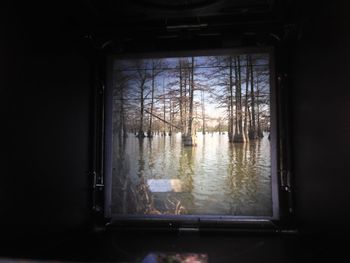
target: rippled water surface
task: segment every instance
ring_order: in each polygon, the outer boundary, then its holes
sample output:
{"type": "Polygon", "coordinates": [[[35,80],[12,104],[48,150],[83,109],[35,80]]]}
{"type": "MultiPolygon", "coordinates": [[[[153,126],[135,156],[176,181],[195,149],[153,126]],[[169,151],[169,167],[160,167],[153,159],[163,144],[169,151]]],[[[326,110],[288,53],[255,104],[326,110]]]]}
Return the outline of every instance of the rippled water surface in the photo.
{"type": "Polygon", "coordinates": [[[217,215],[252,216],[272,216],[270,143],[266,134],[263,139],[243,144],[232,144],[228,142],[227,134],[211,133],[204,135],[197,133],[197,146],[193,147],[183,146],[180,132],[171,136],[156,135],[151,139],[138,139],[132,133],[119,143],[117,139],[114,143],[113,175],[112,182],[112,214],[116,215],[137,214],[160,214],[217,215]]]}

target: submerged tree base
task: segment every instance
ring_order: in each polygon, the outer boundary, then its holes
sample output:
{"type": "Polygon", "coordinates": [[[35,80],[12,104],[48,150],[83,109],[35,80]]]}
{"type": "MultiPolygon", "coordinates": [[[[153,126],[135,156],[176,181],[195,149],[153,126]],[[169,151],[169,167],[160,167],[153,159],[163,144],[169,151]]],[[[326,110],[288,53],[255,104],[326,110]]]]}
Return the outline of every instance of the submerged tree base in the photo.
{"type": "Polygon", "coordinates": [[[149,130],[147,132],[147,136],[148,138],[152,138],[153,136],[152,132],[149,130]]]}
{"type": "Polygon", "coordinates": [[[185,135],[187,136],[183,137],[184,146],[196,146],[196,140],[195,136],[191,135],[185,135]]]}
{"type": "Polygon", "coordinates": [[[145,138],[146,137],[143,131],[139,131],[137,135],[136,136],[136,137],[141,138],[145,138]]]}

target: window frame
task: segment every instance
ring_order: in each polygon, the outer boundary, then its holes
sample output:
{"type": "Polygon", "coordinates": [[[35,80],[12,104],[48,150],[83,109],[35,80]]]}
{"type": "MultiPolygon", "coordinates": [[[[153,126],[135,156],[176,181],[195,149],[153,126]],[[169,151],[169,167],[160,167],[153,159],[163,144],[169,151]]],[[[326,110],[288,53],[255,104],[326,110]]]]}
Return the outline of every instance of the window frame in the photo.
{"type": "Polygon", "coordinates": [[[237,48],[205,50],[195,50],[167,52],[135,53],[125,54],[109,54],[106,58],[106,87],[104,91],[103,102],[104,115],[103,130],[103,175],[105,188],[104,189],[104,216],[111,225],[130,226],[145,228],[153,227],[160,228],[180,228],[187,225],[194,227],[201,227],[219,229],[223,227],[240,227],[252,229],[257,229],[276,228],[281,223],[281,214],[287,205],[285,201],[281,202],[281,198],[282,192],[280,166],[284,159],[281,148],[285,147],[280,139],[281,129],[285,129],[280,124],[279,120],[283,117],[283,113],[279,112],[281,101],[277,88],[277,80],[275,64],[275,48],[271,47],[257,48],[237,48]],[[271,183],[272,205],[272,216],[241,216],[219,215],[121,215],[115,216],[111,213],[112,195],[112,141],[113,137],[112,130],[112,116],[113,106],[112,102],[113,82],[113,64],[116,59],[156,58],[202,56],[225,55],[229,54],[234,55],[256,54],[257,53],[265,53],[269,55],[270,94],[270,116],[271,130],[270,134],[271,150],[271,183]]]}

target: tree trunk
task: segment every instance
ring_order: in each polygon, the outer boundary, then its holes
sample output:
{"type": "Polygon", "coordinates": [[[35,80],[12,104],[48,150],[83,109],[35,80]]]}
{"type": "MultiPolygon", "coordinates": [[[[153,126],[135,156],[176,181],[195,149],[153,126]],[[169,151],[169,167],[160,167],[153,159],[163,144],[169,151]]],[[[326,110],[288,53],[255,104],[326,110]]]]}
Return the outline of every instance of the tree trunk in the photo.
{"type": "MultiPolygon", "coordinates": [[[[228,106],[228,138],[230,143],[234,142],[233,141],[233,108],[232,110],[230,103],[228,106]]],[[[221,135],[221,130],[220,133],[221,135]]]]}
{"type": "Polygon", "coordinates": [[[182,67],[182,62],[183,61],[179,60],[179,83],[180,97],[179,102],[180,118],[181,134],[183,135],[185,134],[184,131],[185,124],[184,123],[183,104],[184,103],[183,94],[183,79],[182,74],[183,76],[182,67]]]}
{"type": "Polygon", "coordinates": [[[229,103],[229,113],[228,130],[228,134],[229,142],[233,142],[233,121],[234,123],[233,116],[233,111],[234,107],[233,98],[233,75],[232,62],[232,58],[230,55],[229,60],[229,71],[230,69],[229,76],[229,92],[230,96],[229,103]]]}
{"type": "Polygon", "coordinates": [[[152,122],[154,103],[154,96],[155,76],[154,72],[155,68],[154,61],[152,64],[152,76],[151,93],[151,102],[150,113],[151,113],[149,117],[149,128],[147,134],[147,135],[149,138],[153,137],[152,130],[152,122]]]}
{"type": "Polygon", "coordinates": [[[204,90],[202,90],[201,93],[202,110],[202,134],[204,135],[206,134],[205,127],[205,103],[204,94],[204,90]]]}
{"type": "Polygon", "coordinates": [[[184,102],[184,114],[183,118],[184,124],[183,132],[182,136],[185,137],[187,134],[187,127],[188,121],[187,123],[188,116],[188,112],[187,91],[188,93],[187,84],[188,86],[190,81],[188,80],[189,76],[188,67],[186,67],[184,73],[184,94],[183,98],[184,102]]]}
{"type": "Polygon", "coordinates": [[[235,132],[233,140],[233,142],[237,143],[241,143],[244,142],[243,130],[242,119],[242,109],[241,80],[241,73],[240,58],[238,55],[235,60],[235,73],[236,79],[235,77],[236,91],[236,121],[235,132]]]}
{"type": "Polygon", "coordinates": [[[144,115],[144,90],[145,90],[144,86],[146,78],[146,76],[145,75],[141,82],[140,89],[140,122],[138,134],[137,136],[140,138],[144,138],[145,136],[143,129],[144,115]]]}
{"type": "Polygon", "coordinates": [[[249,81],[249,76],[248,55],[246,57],[246,84],[245,95],[245,99],[244,122],[244,133],[245,141],[248,141],[249,138],[248,133],[248,115],[249,109],[248,99],[249,81]]]}
{"type": "Polygon", "coordinates": [[[191,69],[190,89],[190,95],[189,99],[190,99],[189,111],[188,130],[186,137],[184,139],[184,145],[187,146],[194,146],[196,145],[194,133],[193,135],[193,112],[194,86],[194,58],[193,56],[191,60],[192,64],[191,69]]]}
{"type": "Polygon", "coordinates": [[[257,139],[256,123],[255,108],[255,100],[254,83],[253,64],[251,56],[249,56],[249,63],[251,78],[250,97],[251,95],[251,116],[252,124],[249,131],[249,138],[252,139],[257,139]]]}
{"type": "MultiPolygon", "coordinates": [[[[173,123],[173,105],[171,97],[169,100],[169,122],[172,123],[173,123]]],[[[169,125],[169,131],[168,135],[171,136],[172,134],[172,125],[169,125]]]]}
{"type": "MultiPolygon", "coordinates": [[[[164,77],[163,80],[163,119],[166,120],[166,111],[165,94],[164,81],[164,77]]],[[[163,126],[163,135],[166,136],[166,124],[164,121],[163,126]]]]}
{"type": "Polygon", "coordinates": [[[259,100],[260,96],[259,83],[258,74],[257,76],[256,84],[257,96],[256,104],[257,108],[257,134],[258,138],[263,138],[264,136],[261,128],[260,119],[260,109],[259,100]]]}

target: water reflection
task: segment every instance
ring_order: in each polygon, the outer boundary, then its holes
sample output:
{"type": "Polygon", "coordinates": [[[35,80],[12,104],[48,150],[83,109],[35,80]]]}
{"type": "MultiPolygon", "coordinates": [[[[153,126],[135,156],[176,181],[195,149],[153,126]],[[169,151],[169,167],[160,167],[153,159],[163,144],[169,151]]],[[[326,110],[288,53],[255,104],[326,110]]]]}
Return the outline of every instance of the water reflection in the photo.
{"type": "Polygon", "coordinates": [[[227,135],[216,133],[203,135],[197,132],[198,143],[196,147],[186,147],[182,146],[181,133],[175,134],[171,136],[156,135],[151,139],[138,139],[131,134],[120,143],[116,142],[114,146],[112,204],[112,214],[167,214],[218,215],[257,216],[268,216],[272,215],[271,184],[270,143],[267,136],[254,142],[239,144],[228,144],[227,135]]]}
{"type": "Polygon", "coordinates": [[[182,184],[181,180],[177,179],[148,179],[147,181],[147,185],[151,192],[155,193],[168,192],[182,192],[182,184]]]}

